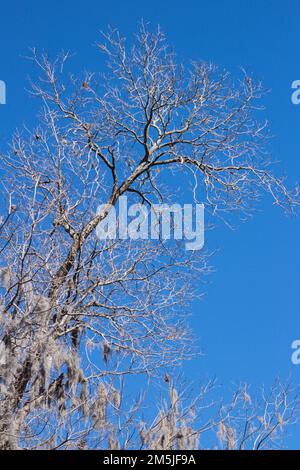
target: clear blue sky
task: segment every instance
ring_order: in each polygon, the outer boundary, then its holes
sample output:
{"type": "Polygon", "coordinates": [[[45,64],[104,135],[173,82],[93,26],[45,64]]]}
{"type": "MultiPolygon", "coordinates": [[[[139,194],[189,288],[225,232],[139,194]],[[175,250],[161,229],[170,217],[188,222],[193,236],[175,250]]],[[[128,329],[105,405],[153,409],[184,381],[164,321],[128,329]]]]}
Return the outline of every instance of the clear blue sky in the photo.
{"type": "MultiPolygon", "coordinates": [[[[50,2],[9,0],[0,4],[0,80],[6,80],[8,93],[6,106],[0,106],[0,142],[7,138],[15,127],[31,121],[35,104],[26,92],[26,76],[31,72],[31,64],[22,59],[33,45],[54,55],[62,49],[76,52],[73,61],[74,69],[97,69],[98,54],[92,46],[99,37],[99,31],[105,29],[108,24],[116,25],[127,35],[135,31],[138,20],[142,18],[154,25],[159,23],[180,56],[186,58],[210,60],[238,73],[238,66],[244,66],[262,80],[271,93],[265,100],[272,131],[275,136],[272,146],[275,159],[281,161],[282,171],[288,173],[291,184],[300,179],[300,107],[291,104],[291,82],[300,78],[300,2],[296,0],[277,1],[257,0],[214,0],[120,1],[103,2],[98,0],[79,2],[54,0],[50,2]]],[[[195,380],[210,375],[216,375],[223,384],[228,385],[241,379],[256,385],[270,382],[278,374],[284,377],[292,374],[297,383],[300,378],[300,367],[291,365],[291,341],[300,338],[300,292],[299,288],[300,260],[300,220],[286,218],[266,200],[261,205],[263,212],[233,232],[221,227],[209,234],[208,246],[220,249],[212,260],[216,270],[210,277],[205,300],[194,304],[193,322],[206,356],[185,366],[189,376],[195,380]]],[[[300,428],[289,442],[290,447],[300,449],[300,428]]]]}

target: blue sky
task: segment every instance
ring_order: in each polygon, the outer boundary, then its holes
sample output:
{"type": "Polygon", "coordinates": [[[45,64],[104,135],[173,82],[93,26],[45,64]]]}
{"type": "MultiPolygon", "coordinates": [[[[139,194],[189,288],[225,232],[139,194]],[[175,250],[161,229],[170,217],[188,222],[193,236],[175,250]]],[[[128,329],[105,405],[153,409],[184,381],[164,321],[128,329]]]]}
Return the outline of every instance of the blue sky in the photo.
{"type": "MultiPolygon", "coordinates": [[[[92,45],[99,39],[99,30],[105,30],[108,24],[116,25],[126,36],[135,31],[138,22],[141,18],[155,25],[159,23],[180,57],[209,60],[227,68],[235,75],[241,65],[246,67],[272,91],[264,101],[274,137],[272,144],[273,157],[281,162],[279,166],[292,184],[300,180],[300,107],[291,103],[291,83],[300,78],[300,2],[296,0],[279,1],[255,0],[244,2],[233,0],[187,0],[183,2],[176,0],[143,2],[139,1],[121,1],[103,2],[98,0],[79,2],[63,1],[41,2],[29,0],[23,1],[0,2],[0,79],[7,83],[7,105],[0,107],[0,146],[8,138],[15,127],[32,121],[36,105],[26,92],[26,77],[30,74],[32,65],[21,57],[28,55],[28,46],[47,50],[53,57],[62,49],[77,53],[72,59],[74,70],[97,70],[98,54],[92,45]]],[[[300,291],[298,286],[300,270],[300,220],[286,217],[266,199],[261,204],[262,211],[252,220],[231,231],[221,226],[207,237],[208,246],[219,250],[212,260],[216,271],[210,276],[204,300],[194,303],[194,315],[192,321],[206,355],[201,360],[193,361],[186,366],[186,373],[195,380],[204,376],[216,375],[222,384],[229,385],[242,379],[255,385],[271,382],[275,375],[286,377],[291,373],[297,383],[300,378],[300,366],[291,365],[291,341],[300,338],[300,291]]],[[[300,449],[300,428],[289,441],[289,446],[300,449]]]]}

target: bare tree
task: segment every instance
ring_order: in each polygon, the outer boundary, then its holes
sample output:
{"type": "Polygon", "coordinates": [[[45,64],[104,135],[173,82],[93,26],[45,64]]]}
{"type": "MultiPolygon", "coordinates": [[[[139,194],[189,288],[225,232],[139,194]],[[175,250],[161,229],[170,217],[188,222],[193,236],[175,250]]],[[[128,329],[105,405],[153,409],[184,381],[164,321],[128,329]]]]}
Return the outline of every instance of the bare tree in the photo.
{"type": "MultiPolygon", "coordinates": [[[[236,423],[242,418],[233,418],[245,390],[239,390],[228,408],[219,405],[219,412],[211,416],[203,427],[192,430],[188,417],[194,405],[181,413],[176,389],[167,374],[164,379],[171,395],[170,410],[163,408],[152,424],[142,421],[142,396],[136,401],[126,393],[127,380],[140,380],[141,388],[153,378],[158,379],[197,352],[187,322],[190,300],[201,293],[191,281],[195,277],[200,281],[209,271],[207,253],[186,251],[181,240],[171,245],[163,241],[109,239],[105,241],[97,239],[95,231],[122,195],[151,207],[156,203],[174,202],[175,183],[184,181],[194,200],[204,202],[208,211],[230,223],[233,213],[240,217],[250,214],[262,193],[267,192],[276,204],[288,209],[297,203],[293,193],[287,190],[282,179],[271,174],[265,148],[268,131],[267,124],[258,122],[259,100],[264,93],[263,87],[243,71],[237,83],[228,74],[207,63],[178,64],[159,28],[154,34],[142,25],[132,45],[128,46],[117,30],[110,30],[98,48],[107,58],[106,75],[86,73],[80,78],[65,74],[67,53],[52,63],[45,54],[39,55],[33,50],[32,59],[37,66],[38,78],[32,83],[32,93],[42,101],[37,128],[16,133],[9,151],[1,154],[3,196],[5,204],[0,227],[1,280],[0,363],[1,374],[0,423],[0,448],[52,449],[63,448],[129,448],[133,446],[152,448],[196,447],[204,429],[218,431],[220,447],[243,448],[250,442],[256,449],[272,441],[278,428],[296,420],[297,398],[289,406],[286,389],[268,401],[260,424],[253,426],[254,414],[242,405],[244,434],[239,438],[236,423]],[[274,408],[278,421],[276,427],[269,406],[274,408]],[[101,203],[104,210],[96,211],[101,203]]],[[[208,384],[199,394],[199,403],[210,389],[208,384]]]]}

